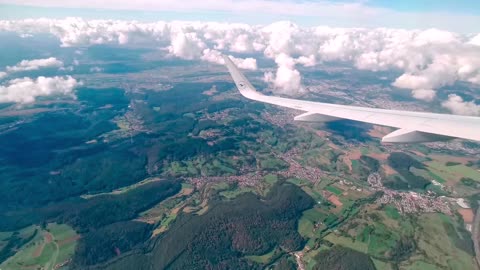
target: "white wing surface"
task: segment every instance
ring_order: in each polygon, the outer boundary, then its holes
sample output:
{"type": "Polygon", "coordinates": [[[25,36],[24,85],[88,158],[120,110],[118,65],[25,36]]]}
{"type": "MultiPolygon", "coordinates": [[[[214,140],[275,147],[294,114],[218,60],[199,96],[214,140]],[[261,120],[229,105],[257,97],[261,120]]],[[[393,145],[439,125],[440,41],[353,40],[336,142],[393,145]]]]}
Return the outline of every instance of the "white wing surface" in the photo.
{"type": "Polygon", "coordinates": [[[380,109],[334,104],[315,102],[271,96],[267,96],[256,91],[252,85],[228,56],[224,56],[225,63],[238,89],[243,96],[250,99],[262,102],[295,109],[307,112],[294,118],[298,121],[321,122],[332,121],[342,119],[346,119],[390,127],[398,128],[399,129],[383,137],[382,141],[392,143],[411,143],[444,140],[455,138],[460,138],[470,140],[480,141],[480,117],[430,113],[393,110],[380,109]]]}

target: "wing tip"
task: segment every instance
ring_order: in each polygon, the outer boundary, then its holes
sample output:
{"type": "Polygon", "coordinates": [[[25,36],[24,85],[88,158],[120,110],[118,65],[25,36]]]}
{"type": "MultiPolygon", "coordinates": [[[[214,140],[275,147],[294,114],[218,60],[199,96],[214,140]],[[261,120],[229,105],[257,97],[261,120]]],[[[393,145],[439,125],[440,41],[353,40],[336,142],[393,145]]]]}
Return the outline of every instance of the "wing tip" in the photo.
{"type": "Polygon", "coordinates": [[[226,66],[238,90],[243,96],[248,98],[250,99],[254,99],[257,97],[263,95],[256,91],[256,90],[250,82],[244,75],[229,56],[222,54],[222,56],[225,62],[225,66],[226,66]]]}
{"type": "Polygon", "coordinates": [[[231,61],[230,57],[225,54],[221,54],[222,57],[225,61],[230,60],[231,61]]]}

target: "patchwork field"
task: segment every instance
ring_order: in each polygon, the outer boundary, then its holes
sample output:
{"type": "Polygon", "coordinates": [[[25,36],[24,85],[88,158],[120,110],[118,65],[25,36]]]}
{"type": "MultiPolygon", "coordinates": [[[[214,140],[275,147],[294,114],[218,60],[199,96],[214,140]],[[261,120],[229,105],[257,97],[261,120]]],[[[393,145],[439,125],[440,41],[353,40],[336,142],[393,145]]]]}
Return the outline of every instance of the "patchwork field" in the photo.
{"type": "Polygon", "coordinates": [[[60,266],[68,264],[74,254],[76,243],[80,237],[70,226],[63,224],[50,223],[45,228],[41,228],[38,226],[33,226],[26,230],[30,230],[34,227],[37,231],[36,236],[23,246],[21,250],[0,265],[0,269],[16,270],[17,269],[43,269],[47,270],[60,268],[60,266]]]}
{"type": "Polygon", "coordinates": [[[404,263],[404,267],[412,269],[417,269],[425,263],[439,268],[456,269],[474,269],[470,239],[468,238],[468,234],[462,237],[458,230],[458,225],[449,217],[442,214],[425,214],[418,217],[418,240],[417,242],[419,251],[424,254],[424,257],[429,261],[415,262],[415,260],[404,263]]]}
{"type": "Polygon", "coordinates": [[[435,160],[430,162],[425,162],[431,172],[439,176],[443,179],[449,184],[453,185],[459,181],[464,177],[473,179],[480,182],[480,171],[476,170],[475,168],[469,167],[463,164],[461,164],[450,166],[446,166],[444,162],[435,160]]]}

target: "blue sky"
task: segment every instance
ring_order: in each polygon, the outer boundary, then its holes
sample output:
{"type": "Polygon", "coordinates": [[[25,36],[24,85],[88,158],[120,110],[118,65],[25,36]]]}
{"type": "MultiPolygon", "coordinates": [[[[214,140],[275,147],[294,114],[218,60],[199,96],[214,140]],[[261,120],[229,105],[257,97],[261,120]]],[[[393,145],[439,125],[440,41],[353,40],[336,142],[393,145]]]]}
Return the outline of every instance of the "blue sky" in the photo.
{"type": "Polygon", "coordinates": [[[289,20],[304,26],[324,25],[344,27],[372,27],[415,28],[437,28],[459,32],[474,33],[480,32],[480,0],[404,0],[400,1],[384,0],[339,0],[317,1],[284,0],[280,1],[270,0],[184,0],[180,1],[170,0],[139,0],[135,1],[127,0],[111,0],[95,1],[91,0],[77,1],[49,0],[0,0],[0,19],[14,19],[47,17],[51,18],[80,17],[88,19],[121,19],[145,21],[170,20],[198,20],[205,21],[238,22],[253,24],[266,24],[281,20],[289,20]]]}
{"type": "Polygon", "coordinates": [[[389,8],[394,10],[406,12],[410,12],[414,11],[418,12],[439,11],[444,12],[464,14],[468,14],[473,15],[480,14],[480,1],[472,0],[371,0],[369,1],[365,1],[368,5],[389,8]]]}

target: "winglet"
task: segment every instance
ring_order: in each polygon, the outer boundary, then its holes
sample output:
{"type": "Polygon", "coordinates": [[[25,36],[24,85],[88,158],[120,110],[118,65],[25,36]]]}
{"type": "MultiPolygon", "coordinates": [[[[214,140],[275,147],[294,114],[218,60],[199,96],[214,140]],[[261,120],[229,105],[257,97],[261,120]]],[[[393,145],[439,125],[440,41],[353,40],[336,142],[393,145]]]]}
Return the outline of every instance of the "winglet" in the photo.
{"type": "Polygon", "coordinates": [[[258,100],[258,97],[263,96],[261,93],[257,92],[250,82],[247,79],[239,69],[228,56],[224,55],[223,56],[224,62],[227,67],[229,72],[237,87],[240,92],[244,97],[255,100],[258,100]]]}

